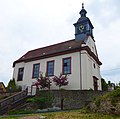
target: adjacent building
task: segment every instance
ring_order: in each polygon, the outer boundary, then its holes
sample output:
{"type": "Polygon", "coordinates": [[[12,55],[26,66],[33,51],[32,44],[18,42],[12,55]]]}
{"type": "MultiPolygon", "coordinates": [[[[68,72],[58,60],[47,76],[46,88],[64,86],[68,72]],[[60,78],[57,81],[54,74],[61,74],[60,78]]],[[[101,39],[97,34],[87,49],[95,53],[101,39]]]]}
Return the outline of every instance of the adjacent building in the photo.
{"type": "Polygon", "coordinates": [[[0,82],[0,93],[5,93],[6,92],[6,88],[3,82],[0,82]]]}

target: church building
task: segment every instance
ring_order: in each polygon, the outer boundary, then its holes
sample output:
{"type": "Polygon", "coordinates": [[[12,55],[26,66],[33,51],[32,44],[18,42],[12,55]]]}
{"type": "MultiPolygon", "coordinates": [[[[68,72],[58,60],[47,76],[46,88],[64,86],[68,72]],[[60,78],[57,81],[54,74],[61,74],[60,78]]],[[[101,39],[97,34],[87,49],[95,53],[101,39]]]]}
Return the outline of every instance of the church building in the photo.
{"type": "MultiPolygon", "coordinates": [[[[93,31],[94,28],[89,18],[87,17],[86,16],[87,12],[84,8],[84,4],[82,4],[82,8],[80,12],[80,17],[76,23],[74,23],[75,31],[75,39],[70,40],[59,43],[44,47],[36,49],[29,51],[20,58],[18,60],[14,61],[13,66],[14,70],[13,73],[13,77],[15,80],[17,85],[19,85],[23,87],[31,87],[31,86],[36,80],[39,74],[39,72],[47,73],[47,76],[51,77],[55,75],[59,77],[60,73],[64,74],[68,74],[68,80],[69,82],[67,86],[64,86],[64,89],[69,90],[101,90],[101,82],[100,67],[102,64],[99,59],[98,56],[94,38],[93,31]]],[[[59,88],[53,84],[52,82],[51,89],[57,89],[59,88]]]]}

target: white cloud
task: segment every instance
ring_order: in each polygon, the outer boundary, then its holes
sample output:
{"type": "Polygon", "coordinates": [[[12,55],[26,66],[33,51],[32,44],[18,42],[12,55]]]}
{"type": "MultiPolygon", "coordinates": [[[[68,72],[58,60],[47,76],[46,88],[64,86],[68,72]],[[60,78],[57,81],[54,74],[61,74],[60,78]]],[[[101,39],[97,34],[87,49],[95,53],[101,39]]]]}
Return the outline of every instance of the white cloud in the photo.
{"type": "MultiPolygon", "coordinates": [[[[79,11],[81,10],[81,6],[82,0],[55,0],[0,0],[0,17],[1,15],[0,22],[0,61],[1,65],[0,76],[0,80],[4,81],[6,84],[12,76],[12,65],[13,61],[14,61],[20,57],[29,50],[40,47],[48,45],[67,40],[74,38],[74,28],[73,24],[78,20],[79,16],[79,11]]],[[[120,6],[120,1],[116,0],[117,1],[109,0],[84,0],[85,4],[85,8],[88,12],[87,16],[90,18],[95,28],[94,30],[94,34],[97,46],[99,56],[103,63],[102,70],[110,69],[120,67],[120,60],[119,62],[120,56],[117,55],[119,50],[120,50],[119,46],[120,16],[118,15],[120,11],[119,4],[120,6]]],[[[114,73],[113,78],[109,78],[114,81],[115,81],[114,73]]]]}

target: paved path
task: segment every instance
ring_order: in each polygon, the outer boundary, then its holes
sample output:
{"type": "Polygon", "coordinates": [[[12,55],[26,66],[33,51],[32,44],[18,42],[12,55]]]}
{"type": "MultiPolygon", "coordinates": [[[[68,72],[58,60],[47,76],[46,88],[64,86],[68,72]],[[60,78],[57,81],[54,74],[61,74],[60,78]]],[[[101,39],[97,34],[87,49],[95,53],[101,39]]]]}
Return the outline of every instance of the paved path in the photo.
{"type": "Polygon", "coordinates": [[[27,117],[22,117],[18,119],[40,119],[40,116],[25,116],[27,117]]]}
{"type": "Polygon", "coordinates": [[[29,116],[18,118],[21,119],[45,119],[45,116],[42,116],[38,115],[36,116],[29,116]]]}

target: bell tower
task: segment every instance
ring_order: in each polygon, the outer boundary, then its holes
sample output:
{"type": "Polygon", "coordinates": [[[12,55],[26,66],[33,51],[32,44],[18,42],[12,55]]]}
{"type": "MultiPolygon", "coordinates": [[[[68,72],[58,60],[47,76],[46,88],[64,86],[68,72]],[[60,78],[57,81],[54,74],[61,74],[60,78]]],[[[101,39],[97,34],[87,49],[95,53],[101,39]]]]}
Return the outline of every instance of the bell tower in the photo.
{"type": "Polygon", "coordinates": [[[77,22],[73,24],[75,28],[75,40],[80,41],[82,40],[83,42],[85,40],[87,36],[92,36],[90,37],[94,38],[93,35],[93,28],[94,28],[89,18],[87,17],[86,16],[87,12],[84,8],[84,3],[82,3],[82,8],[80,12],[79,11],[80,17],[77,22]]]}

